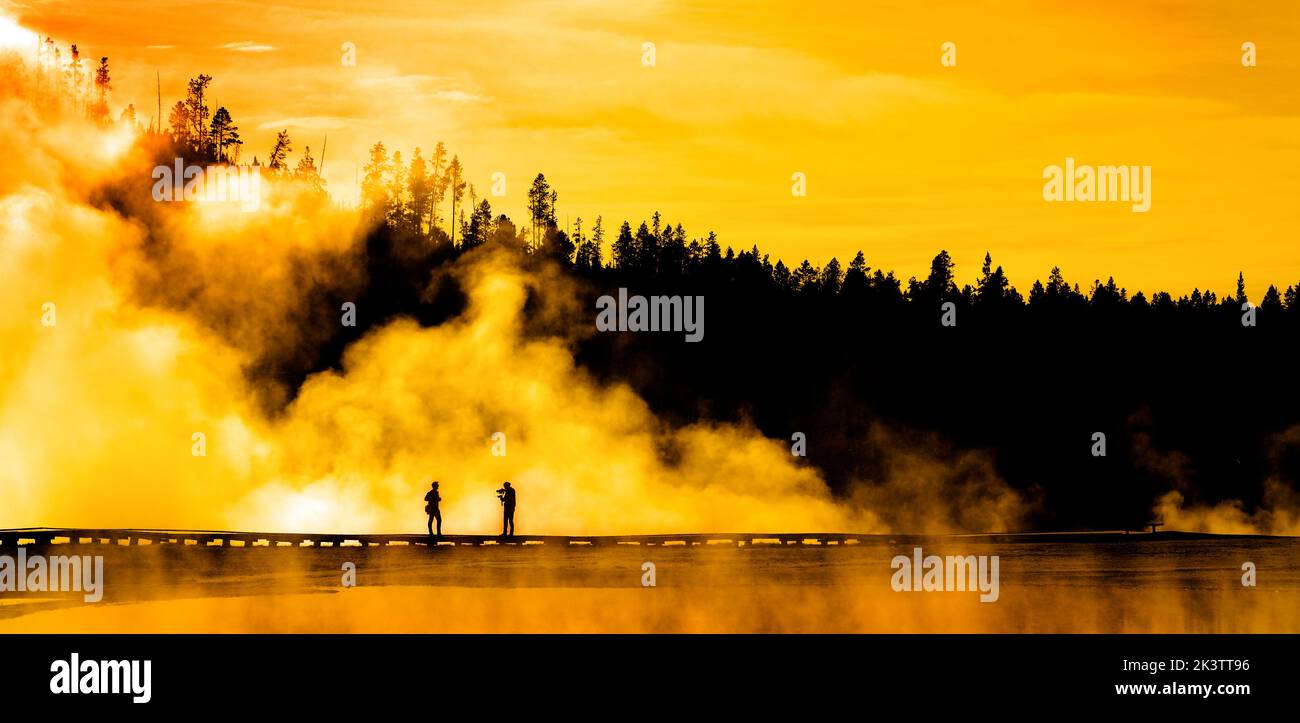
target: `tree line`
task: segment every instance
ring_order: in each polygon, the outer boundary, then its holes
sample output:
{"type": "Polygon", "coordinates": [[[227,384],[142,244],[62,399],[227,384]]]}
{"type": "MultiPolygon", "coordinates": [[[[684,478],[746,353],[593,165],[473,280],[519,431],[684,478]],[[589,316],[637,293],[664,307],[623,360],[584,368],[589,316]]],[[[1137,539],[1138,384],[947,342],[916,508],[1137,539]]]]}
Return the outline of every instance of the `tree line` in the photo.
{"type": "MultiPolygon", "coordinates": [[[[82,52],[77,43],[70,44],[66,54],[48,36],[38,43],[35,68],[35,77],[38,100],[48,106],[68,106],[101,125],[109,125],[111,118],[109,102],[112,89],[112,81],[108,58],[104,55],[96,62],[92,59],[83,58],[82,52]]],[[[119,121],[133,125],[136,121],[134,105],[128,105],[120,114],[119,121]]]]}
{"type": "MultiPolygon", "coordinates": [[[[188,81],[186,95],[172,106],[169,113],[167,129],[159,134],[169,142],[170,147],[164,151],[184,157],[191,162],[222,164],[239,164],[244,142],[229,110],[223,105],[212,111],[208,101],[212,76],[201,74],[188,81]]],[[[325,195],[325,184],[310,146],[306,146],[294,167],[290,169],[288,157],[293,150],[293,142],[286,128],[278,132],[264,165],[255,155],[250,165],[263,168],[276,175],[300,181],[319,194],[325,195]]]]}
{"type": "MultiPolygon", "coordinates": [[[[951,255],[942,250],[934,257],[927,277],[902,281],[891,272],[870,268],[861,249],[846,266],[834,257],[821,267],[805,259],[793,268],[760,252],[756,244],[747,250],[722,249],[715,232],[691,239],[681,224],[666,223],[657,212],[634,229],[624,220],[606,251],[606,232],[600,216],[588,231],[579,217],[567,228],[560,228],[557,212],[558,193],[539,172],[527,192],[528,225],[519,228],[506,214],[494,215],[488,198],[480,198],[458,158],[439,140],[427,160],[417,146],[408,164],[398,150],[390,155],[381,141],[370,148],[360,191],[363,209],[391,232],[453,255],[493,241],[552,259],[587,274],[605,272],[648,279],[731,278],[763,282],[773,290],[804,299],[841,297],[887,305],[905,301],[932,306],[947,301],[969,308],[983,308],[1055,305],[1065,308],[1125,308],[1163,312],[1240,312],[1248,299],[1240,273],[1234,294],[1220,298],[1212,291],[1197,288],[1176,298],[1167,291],[1129,293],[1112,278],[1094,280],[1088,288],[1066,282],[1059,267],[1052,267],[1046,281],[1034,280],[1026,299],[987,252],[978,278],[959,285],[951,255]]],[[[212,76],[201,74],[188,80],[185,97],[171,105],[166,130],[157,118],[144,132],[169,142],[167,150],[199,163],[239,163],[244,142],[227,106],[211,110],[209,99],[212,76]]],[[[112,79],[107,56],[94,65],[83,60],[77,44],[71,44],[66,57],[49,36],[40,43],[37,62],[38,86],[48,88],[51,102],[68,102],[99,123],[108,123],[112,79]]],[[[309,145],[291,170],[288,159],[294,143],[286,129],[279,131],[264,165],[255,155],[251,164],[310,184],[313,189],[324,194],[325,184],[309,145]]],[[[1282,311],[1300,315],[1300,281],[1282,291],[1270,284],[1257,305],[1265,315],[1275,317],[1282,311]]],[[[140,130],[133,103],[123,109],[118,121],[140,130]]]]}
{"type": "Polygon", "coordinates": [[[955,263],[946,249],[937,252],[925,277],[902,280],[893,272],[871,267],[860,249],[845,266],[836,257],[819,266],[806,259],[793,266],[760,251],[756,243],[739,251],[722,246],[715,231],[701,237],[690,236],[681,224],[665,221],[657,211],[635,228],[625,219],[610,239],[599,216],[588,229],[580,216],[567,228],[560,228],[557,211],[558,193],[540,172],[527,191],[528,223],[519,227],[505,214],[494,215],[489,199],[478,196],[457,155],[449,158],[445,145],[439,141],[428,160],[417,147],[407,164],[399,151],[390,154],[381,142],[371,147],[362,185],[363,209],[391,232],[455,254],[492,242],[551,259],[590,277],[608,273],[626,279],[673,284],[693,279],[730,280],[808,301],[842,298],[857,305],[887,306],[901,304],[937,311],[942,302],[953,302],[958,308],[1011,311],[1017,308],[1052,306],[1075,311],[1091,308],[1113,311],[1122,309],[1159,314],[1192,314],[1216,311],[1240,317],[1247,302],[1272,319],[1284,312],[1300,316],[1300,281],[1281,290],[1270,284],[1256,304],[1247,297],[1244,274],[1238,273],[1234,293],[1221,297],[1212,290],[1197,288],[1177,296],[1165,291],[1131,293],[1111,276],[1082,287],[1066,280],[1060,266],[1051,267],[1045,280],[1035,280],[1023,295],[987,251],[978,275],[964,283],[958,277],[955,263]]]}

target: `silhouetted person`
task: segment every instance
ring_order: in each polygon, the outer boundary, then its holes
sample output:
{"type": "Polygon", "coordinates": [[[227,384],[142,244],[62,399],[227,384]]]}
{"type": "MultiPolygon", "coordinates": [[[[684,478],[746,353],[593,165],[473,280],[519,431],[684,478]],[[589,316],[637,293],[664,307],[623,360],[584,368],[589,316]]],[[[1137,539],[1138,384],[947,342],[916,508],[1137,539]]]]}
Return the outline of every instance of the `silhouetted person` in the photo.
{"type": "Polygon", "coordinates": [[[441,517],[439,505],[441,498],[439,494],[439,481],[434,481],[424,498],[426,502],[425,510],[428,515],[428,523],[429,535],[431,538],[435,536],[434,527],[435,519],[437,524],[437,537],[441,537],[441,517]]]}
{"type": "Polygon", "coordinates": [[[503,506],[503,528],[502,537],[514,536],[515,532],[514,519],[514,515],[516,503],[516,493],[510,482],[505,482],[502,489],[497,490],[497,494],[503,506]]]}

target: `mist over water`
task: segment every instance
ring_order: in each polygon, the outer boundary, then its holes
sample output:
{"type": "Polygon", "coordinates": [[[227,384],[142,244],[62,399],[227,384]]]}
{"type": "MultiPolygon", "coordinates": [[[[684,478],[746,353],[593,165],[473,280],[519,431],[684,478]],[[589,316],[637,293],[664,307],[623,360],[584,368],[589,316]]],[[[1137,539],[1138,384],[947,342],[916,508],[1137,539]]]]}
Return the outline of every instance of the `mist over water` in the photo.
{"type": "Polygon", "coordinates": [[[1295,540],[1244,539],[1182,542],[985,544],[966,541],[926,544],[926,554],[990,554],[1002,559],[999,600],[981,604],[978,592],[894,592],[890,585],[890,556],[910,553],[908,546],[875,543],[854,547],[788,548],[781,547],[455,548],[380,548],[250,549],[140,547],[109,549],[108,569],[117,576],[103,604],[16,599],[0,613],[0,631],[159,632],[788,632],[1219,633],[1300,632],[1300,551],[1295,540]],[[342,560],[357,563],[359,587],[339,587],[342,560]],[[1248,560],[1258,565],[1260,584],[1252,589],[1241,585],[1241,563],[1248,560]],[[643,563],[656,565],[656,586],[642,587],[643,563]]]}

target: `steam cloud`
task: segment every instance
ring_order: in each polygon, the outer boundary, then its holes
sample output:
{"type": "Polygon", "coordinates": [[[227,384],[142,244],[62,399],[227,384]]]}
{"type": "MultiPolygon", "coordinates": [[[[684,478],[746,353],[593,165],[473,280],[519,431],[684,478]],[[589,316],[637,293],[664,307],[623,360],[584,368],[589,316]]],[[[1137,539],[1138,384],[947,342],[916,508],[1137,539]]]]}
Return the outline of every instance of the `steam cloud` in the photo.
{"type": "Polygon", "coordinates": [[[627,387],[598,385],[575,365],[564,337],[526,339],[521,330],[527,294],[566,295],[559,278],[523,271],[508,254],[487,249],[463,258],[451,271],[466,288],[470,304],[462,317],[430,329],[401,318],[376,329],[347,348],[341,370],[309,377],[292,402],[268,414],[269,383],[246,373],[254,364],[286,354],[310,354],[321,332],[298,325],[303,305],[321,302],[303,290],[324,286],[336,291],[360,288],[364,229],[357,214],[304,200],[290,184],[264,183],[269,196],[255,215],[222,204],[143,204],[144,194],[114,194],[114,188],[147,188],[149,163],[127,129],[107,130],[38,102],[37,90],[17,59],[8,58],[0,84],[1,156],[12,160],[0,184],[4,264],[0,277],[9,299],[0,315],[5,352],[0,362],[0,503],[4,525],[129,526],[358,531],[423,529],[421,497],[431,478],[441,479],[447,532],[494,532],[500,510],[491,491],[508,478],[520,489],[520,531],[576,533],[728,529],[853,529],[860,518],[834,500],[814,470],[796,464],[785,445],[733,424],[666,427],[627,387]],[[506,433],[507,456],[491,456],[491,434],[506,433]],[[192,455],[192,434],[206,435],[206,456],[192,455]],[[56,326],[41,325],[46,303],[54,305],[56,326]]]}

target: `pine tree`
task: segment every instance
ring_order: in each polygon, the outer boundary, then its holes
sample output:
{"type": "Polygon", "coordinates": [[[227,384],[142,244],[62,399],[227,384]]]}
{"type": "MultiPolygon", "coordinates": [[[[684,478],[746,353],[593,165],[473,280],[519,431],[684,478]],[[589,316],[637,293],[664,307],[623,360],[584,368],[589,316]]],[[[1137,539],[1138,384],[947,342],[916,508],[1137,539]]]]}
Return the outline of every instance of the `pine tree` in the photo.
{"type": "Polygon", "coordinates": [[[407,184],[410,201],[410,225],[417,234],[423,234],[422,221],[428,214],[432,195],[425,161],[419,148],[416,148],[407,175],[407,184]]]}
{"type": "Polygon", "coordinates": [[[429,163],[429,188],[430,194],[428,212],[428,224],[431,236],[438,228],[437,206],[441,204],[445,196],[447,188],[446,177],[442,169],[446,162],[446,148],[442,142],[438,142],[429,163]]]}
{"type": "Polygon", "coordinates": [[[451,216],[449,225],[451,229],[450,239],[453,246],[455,245],[455,229],[456,209],[457,205],[463,196],[466,184],[463,178],[463,170],[457,155],[453,157],[448,167],[446,177],[446,187],[451,196],[451,216]]]}
{"type": "Polygon", "coordinates": [[[192,149],[202,158],[208,157],[210,146],[208,142],[209,132],[209,118],[210,112],[205,99],[206,91],[212,80],[211,76],[201,74],[189,81],[187,95],[184,102],[190,124],[189,133],[192,149]]]}
{"type": "Polygon", "coordinates": [[[100,63],[95,74],[95,84],[97,99],[91,116],[101,123],[105,123],[109,120],[108,94],[111,89],[111,81],[107,57],[101,57],[100,63]]]}
{"type": "Polygon", "coordinates": [[[635,243],[629,223],[625,220],[621,226],[617,237],[612,246],[611,253],[614,267],[623,270],[630,270],[635,268],[638,260],[635,243]]]}
{"type": "Polygon", "coordinates": [[[286,161],[288,153],[292,150],[292,142],[286,129],[278,133],[273,149],[268,158],[267,167],[270,170],[277,173],[284,173],[287,169],[286,161]]]}
{"type": "Polygon", "coordinates": [[[224,106],[219,108],[213,116],[210,126],[209,135],[216,161],[224,161],[237,162],[239,149],[243,145],[238,133],[238,127],[234,125],[228,110],[224,106]],[[232,153],[227,152],[227,148],[232,149],[232,153]]]}
{"type": "Polygon", "coordinates": [[[527,197],[527,208],[529,212],[532,226],[532,245],[537,246],[544,240],[546,231],[549,226],[555,225],[554,203],[557,196],[551,189],[543,173],[538,173],[529,190],[527,197]]]}
{"type": "Polygon", "coordinates": [[[324,192],[323,183],[310,151],[310,146],[305,146],[303,154],[296,166],[294,173],[294,179],[306,183],[316,192],[324,192]]]}
{"type": "Polygon", "coordinates": [[[179,101],[171,108],[169,116],[170,135],[174,144],[188,148],[190,144],[190,131],[191,125],[187,109],[183,102],[179,101]]]}
{"type": "Polygon", "coordinates": [[[387,214],[389,202],[386,178],[390,172],[390,164],[387,152],[381,141],[372,146],[369,153],[369,159],[365,167],[361,190],[363,206],[370,212],[374,213],[387,214]]]}
{"type": "Polygon", "coordinates": [[[829,296],[833,296],[839,293],[842,285],[842,274],[840,265],[837,259],[832,257],[821,271],[820,286],[822,293],[829,296]]]}

